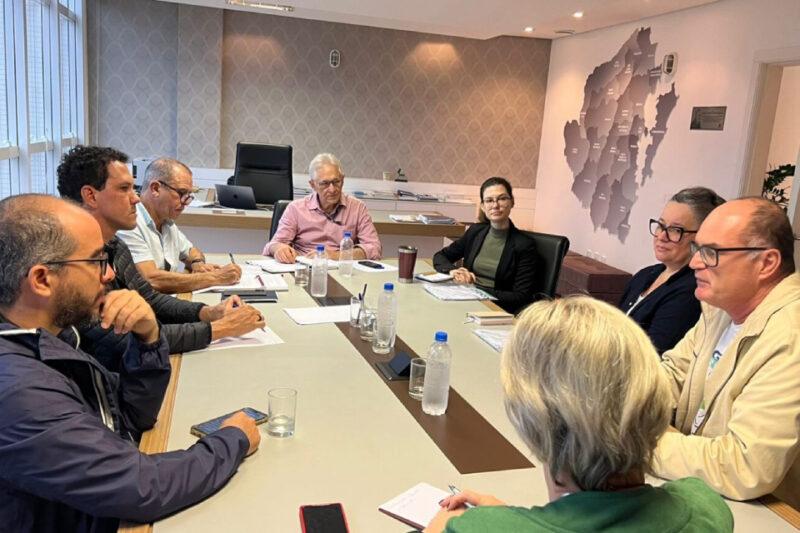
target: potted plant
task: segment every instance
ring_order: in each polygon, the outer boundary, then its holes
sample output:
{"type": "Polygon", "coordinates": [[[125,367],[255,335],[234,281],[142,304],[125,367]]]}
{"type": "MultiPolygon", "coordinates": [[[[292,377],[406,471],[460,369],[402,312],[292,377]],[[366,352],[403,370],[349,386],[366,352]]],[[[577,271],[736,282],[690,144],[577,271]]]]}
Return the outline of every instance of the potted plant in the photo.
{"type": "Polygon", "coordinates": [[[791,186],[791,183],[784,184],[787,178],[795,175],[795,165],[791,164],[783,164],[767,172],[762,187],[762,197],[766,198],[775,202],[782,207],[786,212],[790,198],[788,192],[791,186]]]}

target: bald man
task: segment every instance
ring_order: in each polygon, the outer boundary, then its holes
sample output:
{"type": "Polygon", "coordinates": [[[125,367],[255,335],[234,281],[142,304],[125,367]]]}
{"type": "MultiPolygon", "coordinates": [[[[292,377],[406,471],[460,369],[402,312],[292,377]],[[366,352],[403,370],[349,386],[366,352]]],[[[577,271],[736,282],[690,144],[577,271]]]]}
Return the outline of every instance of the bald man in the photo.
{"type": "Polygon", "coordinates": [[[714,209],[701,225],[692,246],[690,266],[694,270],[697,283],[695,295],[702,303],[701,319],[674,348],[664,353],[662,367],[670,378],[677,407],[674,424],[678,431],[667,432],[659,442],[655,454],[656,474],[671,479],[693,476],[701,478],[723,495],[736,500],[753,499],[772,492],[795,506],[800,505],[800,308],[800,276],[795,272],[793,232],[787,216],[779,206],[758,197],[731,201],[714,209]]]}
{"type": "Polygon", "coordinates": [[[214,493],[228,481],[248,453],[256,451],[260,438],[253,421],[241,412],[225,421],[222,429],[207,436],[187,450],[150,455],[139,453],[133,436],[154,425],[170,375],[167,343],[151,308],[135,290],[106,291],[115,274],[109,266],[100,226],[90,213],[73,203],[43,195],[22,195],[0,201],[0,503],[0,527],[3,531],[78,532],[116,531],[120,519],[148,522],[167,516],[214,493]],[[129,337],[118,375],[108,370],[79,348],[76,326],[93,322],[129,337]]]}

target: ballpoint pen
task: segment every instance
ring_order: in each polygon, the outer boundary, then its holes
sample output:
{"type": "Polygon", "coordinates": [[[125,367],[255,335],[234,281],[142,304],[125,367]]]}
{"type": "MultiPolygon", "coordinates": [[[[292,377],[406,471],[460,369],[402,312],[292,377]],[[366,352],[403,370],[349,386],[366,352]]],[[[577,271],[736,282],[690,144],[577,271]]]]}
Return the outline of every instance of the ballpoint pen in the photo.
{"type": "MultiPolygon", "coordinates": [[[[453,495],[457,495],[461,492],[457,487],[451,484],[448,487],[450,491],[453,495]]],[[[470,503],[465,501],[464,503],[465,507],[469,508],[473,508],[475,506],[474,505],[470,503]]]]}
{"type": "Polygon", "coordinates": [[[262,289],[266,290],[266,288],[265,284],[262,279],[260,275],[256,275],[256,278],[262,288],[262,289]]]}
{"type": "Polygon", "coordinates": [[[234,256],[232,252],[229,252],[229,256],[230,258],[231,264],[236,264],[235,259],[234,261],[234,256]]]}

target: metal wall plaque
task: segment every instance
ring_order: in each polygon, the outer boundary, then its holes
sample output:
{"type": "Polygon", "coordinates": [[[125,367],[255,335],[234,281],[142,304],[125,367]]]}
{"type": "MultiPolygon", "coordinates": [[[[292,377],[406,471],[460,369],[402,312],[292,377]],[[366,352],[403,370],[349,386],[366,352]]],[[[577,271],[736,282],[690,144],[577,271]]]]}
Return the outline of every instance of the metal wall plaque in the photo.
{"type": "Polygon", "coordinates": [[[717,106],[715,107],[693,107],[692,112],[690,126],[690,130],[723,130],[727,106],[717,106]]]}

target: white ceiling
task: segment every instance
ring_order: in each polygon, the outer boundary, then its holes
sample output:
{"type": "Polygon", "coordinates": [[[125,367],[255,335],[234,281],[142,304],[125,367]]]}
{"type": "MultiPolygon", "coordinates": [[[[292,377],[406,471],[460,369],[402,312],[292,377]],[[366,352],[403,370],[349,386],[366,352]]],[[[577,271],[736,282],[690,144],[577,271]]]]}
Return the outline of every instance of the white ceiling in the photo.
{"type": "Polygon", "coordinates": [[[243,10],[283,16],[464,37],[487,39],[502,35],[529,36],[549,39],[559,37],[556,30],[569,29],[581,33],[714,2],[718,0],[321,0],[263,0],[267,2],[294,6],[295,11],[287,14],[256,8],[229,7],[224,0],[161,0],[171,2],[229,9],[243,10]],[[584,11],[583,19],[573,18],[572,14],[577,11],[584,11]],[[526,33],[522,30],[527,26],[535,27],[534,33],[526,33]]]}

